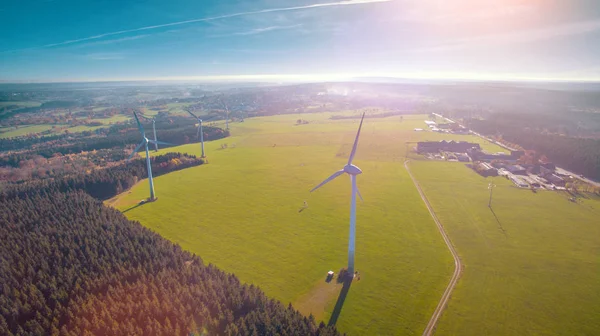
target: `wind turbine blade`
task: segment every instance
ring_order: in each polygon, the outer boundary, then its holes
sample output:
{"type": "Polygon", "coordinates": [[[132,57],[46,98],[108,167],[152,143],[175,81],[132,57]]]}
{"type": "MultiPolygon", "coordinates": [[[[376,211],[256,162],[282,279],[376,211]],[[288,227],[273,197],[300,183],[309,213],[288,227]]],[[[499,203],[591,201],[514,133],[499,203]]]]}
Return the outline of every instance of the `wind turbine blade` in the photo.
{"type": "Polygon", "coordinates": [[[364,202],[364,200],[359,190],[358,191],[358,187],[356,190],[357,194],[362,202],[364,202]]]}
{"type": "Polygon", "coordinates": [[[150,120],[150,121],[154,119],[154,118],[149,117],[145,115],[142,113],[141,112],[139,116],[140,116],[146,120],[150,120]]]}
{"type": "Polygon", "coordinates": [[[136,120],[139,131],[145,136],[145,135],[144,129],[140,122],[136,112],[134,112],[134,116],[136,120]]]}
{"type": "Polygon", "coordinates": [[[200,124],[198,124],[197,131],[197,138],[199,138],[200,132],[200,124]]]}
{"type": "Polygon", "coordinates": [[[314,188],[309,192],[312,192],[316,190],[327,183],[339,176],[343,174],[345,172],[342,170],[340,170],[336,172],[329,177],[314,188]]]}
{"type": "Polygon", "coordinates": [[[127,160],[130,160],[138,151],[141,147],[142,146],[143,146],[145,142],[142,141],[134,150],[127,160]]]}
{"type": "Polygon", "coordinates": [[[190,110],[186,109],[186,110],[190,115],[196,119],[199,119],[198,116],[191,112],[190,110]]]}
{"type": "Polygon", "coordinates": [[[157,141],[153,140],[148,140],[149,143],[163,145],[174,146],[176,145],[171,143],[155,140],[157,141]]]}
{"type": "Polygon", "coordinates": [[[351,164],[353,160],[356,153],[357,147],[358,142],[360,133],[362,126],[365,114],[366,113],[363,113],[357,134],[354,142],[351,154],[348,161],[348,164],[351,164]]]}

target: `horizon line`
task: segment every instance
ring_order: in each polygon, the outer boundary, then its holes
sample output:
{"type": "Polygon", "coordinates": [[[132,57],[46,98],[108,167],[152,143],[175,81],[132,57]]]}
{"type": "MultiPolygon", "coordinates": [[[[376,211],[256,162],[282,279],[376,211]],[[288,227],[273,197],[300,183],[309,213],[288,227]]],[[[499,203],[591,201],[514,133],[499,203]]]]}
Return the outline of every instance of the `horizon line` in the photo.
{"type": "Polygon", "coordinates": [[[0,79],[0,84],[36,84],[81,83],[120,82],[179,82],[183,81],[204,82],[246,82],[250,81],[259,82],[332,82],[372,79],[391,80],[420,80],[443,81],[480,81],[503,82],[570,82],[591,83],[600,82],[600,77],[593,78],[573,77],[551,77],[507,75],[475,74],[450,74],[446,76],[438,74],[425,73],[417,74],[388,74],[366,73],[364,74],[270,74],[236,75],[190,76],[135,77],[115,78],[72,78],[50,79],[0,79]]]}

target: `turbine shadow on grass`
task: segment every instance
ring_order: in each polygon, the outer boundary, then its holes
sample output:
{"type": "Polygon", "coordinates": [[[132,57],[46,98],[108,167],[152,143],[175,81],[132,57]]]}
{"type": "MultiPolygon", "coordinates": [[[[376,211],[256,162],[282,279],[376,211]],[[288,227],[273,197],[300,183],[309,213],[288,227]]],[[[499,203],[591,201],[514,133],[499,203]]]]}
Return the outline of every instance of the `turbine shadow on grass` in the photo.
{"type": "Polygon", "coordinates": [[[498,218],[493,209],[493,208],[490,207],[490,210],[494,216],[497,222],[500,229],[506,237],[506,232],[498,218]]]}
{"type": "Polygon", "coordinates": [[[125,213],[134,209],[143,205],[147,204],[149,202],[144,202],[146,203],[139,203],[131,207],[126,209],[127,210],[122,211],[122,213],[125,213]]]}
{"type": "Polygon", "coordinates": [[[335,326],[340,314],[351,285],[353,281],[353,277],[346,277],[342,288],[332,314],[328,323],[328,326],[335,326]]]}

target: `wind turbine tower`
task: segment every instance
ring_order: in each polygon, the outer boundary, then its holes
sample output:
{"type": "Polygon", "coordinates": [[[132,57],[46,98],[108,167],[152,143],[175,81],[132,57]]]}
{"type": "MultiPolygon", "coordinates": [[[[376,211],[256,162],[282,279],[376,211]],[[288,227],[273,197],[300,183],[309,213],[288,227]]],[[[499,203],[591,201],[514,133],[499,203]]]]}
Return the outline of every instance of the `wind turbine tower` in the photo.
{"type": "Polygon", "coordinates": [[[364,118],[364,113],[363,113],[350,156],[346,165],[340,170],[334,173],[310,191],[312,192],[339,176],[345,173],[350,176],[352,190],[351,195],[350,222],[348,253],[348,266],[347,270],[350,275],[354,276],[355,266],[354,268],[355,260],[356,216],[356,196],[358,195],[362,201],[362,196],[361,196],[357,186],[357,175],[361,174],[362,170],[352,163],[353,160],[356,153],[359,137],[364,118]]]}
{"type": "Polygon", "coordinates": [[[186,110],[190,115],[196,119],[198,123],[197,138],[199,137],[201,145],[201,157],[204,158],[205,158],[204,140],[203,137],[203,128],[202,119],[200,118],[189,110],[186,110]]]}
{"type": "Polygon", "coordinates": [[[154,188],[150,157],[148,147],[148,143],[170,145],[169,143],[157,141],[158,140],[149,140],[145,135],[145,131],[138,118],[137,113],[134,112],[134,114],[137,124],[139,130],[142,136],[142,141],[134,150],[131,155],[128,159],[129,161],[133,157],[142,146],[145,146],[146,158],[147,170],[149,182],[150,192],[150,196],[149,200],[152,201],[156,200],[154,188]]]}
{"type": "Polygon", "coordinates": [[[228,107],[224,102],[222,98],[219,98],[220,101],[223,106],[226,110],[226,119],[225,117],[226,125],[226,130],[229,130],[228,122],[229,116],[229,111],[228,107]]]}

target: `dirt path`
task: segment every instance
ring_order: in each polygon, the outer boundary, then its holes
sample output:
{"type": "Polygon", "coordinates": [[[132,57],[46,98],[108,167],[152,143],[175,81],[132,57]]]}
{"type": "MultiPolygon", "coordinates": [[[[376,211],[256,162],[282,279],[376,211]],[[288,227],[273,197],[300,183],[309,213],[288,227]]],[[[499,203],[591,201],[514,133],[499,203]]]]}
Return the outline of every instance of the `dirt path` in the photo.
{"type": "Polygon", "coordinates": [[[125,195],[130,193],[133,188],[141,182],[147,179],[142,179],[137,182],[128,189],[117,195],[109,199],[104,201],[103,203],[107,206],[116,208],[116,206],[121,198],[125,195]]]}
{"type": "Polygon", "coordinates": [[[308,317],[311,313],[315,317],[316,321],[321,321],[324,317],[327,305],[338,297],[343,285],[342,283],[337,283],[335,278],[330,282],[328,283],[322,280],[315,284],[313,288],[306,294],[293,303],[293,306],[304,315],[308,317]]]}
{"type": "Polygon", "coordinates": [[[444,240],[454,259],[455,269],[451,279],[423,333],[423,335],[433,335],[438,321],[441,316],[443,311],[445,308],[453,290],[462,272],[463,266],[458,255],[446,233],[442,225],[435,214],[429,202],[418,183],[412,174],[408,166],[409,160],[406,160],[404,165],[418,191],[428,210],[435,222],[444,240]]]}

